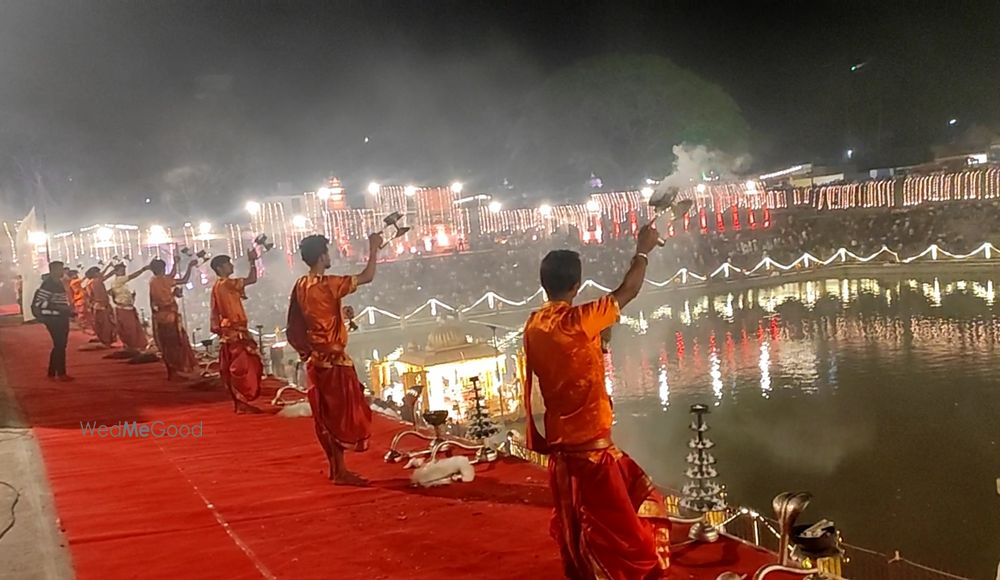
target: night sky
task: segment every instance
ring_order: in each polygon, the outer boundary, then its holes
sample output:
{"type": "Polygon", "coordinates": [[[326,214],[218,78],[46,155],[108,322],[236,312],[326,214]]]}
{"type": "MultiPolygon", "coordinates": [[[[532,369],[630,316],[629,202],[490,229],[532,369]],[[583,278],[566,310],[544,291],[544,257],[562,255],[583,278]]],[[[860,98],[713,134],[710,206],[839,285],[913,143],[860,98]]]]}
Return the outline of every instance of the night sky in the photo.
{"type": "Polygon", "coordinates": [[[838,161],[849,147],[863,166],[896,165],[926,159],[931,145],[960,140],[969,132],[1000,126],[1000,2],[627,2],[535,1],[531,2],[415,1],[304,2],[0,0],[0,197],[5,221],[32,204],[45,204],[51,220],[69,227],[96,220],[191,216],[208,211],[223,218],[249,198],[313,188],[330,173],[340,175],[353,193],[374,179],[384,183],[447,183],[457,178],[487,192],[518,170],[508,164],[507,133],[520,116],[525,97],[554,73],[582,59],[616,53],[660,55],[722,87],[739,105],[751,130],[752,169],[766,171],[801,161],[838,161]],[[194,196],[199,205],[191,208],[192,187],[214,193],[194,196]]]}

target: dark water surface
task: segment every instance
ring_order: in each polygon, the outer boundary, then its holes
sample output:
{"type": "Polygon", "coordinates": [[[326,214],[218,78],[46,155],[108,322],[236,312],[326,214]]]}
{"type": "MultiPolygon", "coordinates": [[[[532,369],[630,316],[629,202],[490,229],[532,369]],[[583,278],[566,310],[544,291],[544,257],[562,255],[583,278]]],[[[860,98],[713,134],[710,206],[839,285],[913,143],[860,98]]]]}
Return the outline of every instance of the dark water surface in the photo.
{"type": "Polygon", "coordinates": [[[619,332],[614,341],[613,395],[617,413],[616,438],[659,482],[677,487],[683,483],[690,405],[699,401],[712,405],[710,436],[715,439],[720,481],[728,486],[731,502],[752,506],[770,514],[770,499],[783,490],[804,489],[815,493],[805,521],[826,517],[838,523],[847,542],[891,554],[896,550],[909,559],[975,578],[994,578],[1000,554],[1000,499],[996,490],[1000,471],[1000,306],[994,298],[994,280],[829,280],[791,284],[744,292],[669,301],[630,323],[638,332],[619,332]]]}
{"type": "MultiPolygon", "coordinates": [[[[1000,275],[963,278],[828,279],[734,292],[692,294],[648,293],[626,310],[627,317],[614,333],[610,387],[617,417],[615,439],[662,485],[678,488],[683,484],[691,403],[710,404],[710,437],[715,440],[720,482],[728,487],[730,501],[769,514],[772,496],[787,490],[809,490],[815,497],[803,521],[835,520],[846,542],[890,554],[897,550],[907,559],[974,578],[994,578],[1000,556],[1000,378],[1000,302],[995,297],[1000,275]]],[[[353,339],[359,360],[365,348],[399,346],[399,331],[353,339]]],[[[493,320],[512,327],[523,325],[524,313],[507,313],[493,320]]],[[[426,329],[406,328],[404,341],[428,333],[426,329]]]]}

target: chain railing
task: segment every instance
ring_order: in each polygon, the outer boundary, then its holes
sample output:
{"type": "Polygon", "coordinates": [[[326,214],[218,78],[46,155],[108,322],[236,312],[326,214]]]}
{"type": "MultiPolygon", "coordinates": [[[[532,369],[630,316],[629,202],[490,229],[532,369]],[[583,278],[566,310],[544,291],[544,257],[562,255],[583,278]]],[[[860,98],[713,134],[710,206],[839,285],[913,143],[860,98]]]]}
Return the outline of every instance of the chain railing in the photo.
{"type": "MultiPolygon", "coordinates": [[[[965,577],[917,563],[904,557],[897,551],[890,555],[842,542],[841,545],[845,552],[843,560],[837,563],[838,571],[827,571],[828,576],[854,580],[971,580],[965,577]]],[[[731,507],[721,512],[710,512],[704,517],[729,535],[774,553],[776,561],[780,535],[778,522],[746,507],[731,507]]],[[[515,456],[543,467],[547,466],[547,457],[528,450],[512,441],[511,453],[515,456]]],[[[668,513],[673,516],[681,516],[679,491],[661,487],[668,513]]]]}
{"type": "MultiPolygon", "coordinates": [[[[970,580],[965,577],[924,565],[902,557],[898,551],[891,555],[886,554],[844,542],[840,542],[845,554],[841,564],[840,576],[853,580],[970,580]]],[[[747,508],[733,508],[724,523],[724,528],[726,533],[774,552],[778,550],[778,525],[776,521],[747,508]]]]}

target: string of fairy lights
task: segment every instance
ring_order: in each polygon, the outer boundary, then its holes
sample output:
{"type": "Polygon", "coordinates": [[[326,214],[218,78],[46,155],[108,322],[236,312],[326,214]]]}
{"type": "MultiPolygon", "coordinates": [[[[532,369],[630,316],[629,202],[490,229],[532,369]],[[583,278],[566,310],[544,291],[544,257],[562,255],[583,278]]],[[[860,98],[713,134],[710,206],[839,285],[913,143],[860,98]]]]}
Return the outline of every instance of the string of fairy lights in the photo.
{"type": "MultiPolygon", "coordinates": [[[[989,242],[985,242],[971,252],[963,254],[950,252],[934,244],[917,254],[902,259],[898,253],[885,246],[869,256],[861,256],[842,247],[825,259],[820,259],[807,252],[789,264],[782,264],[768,257],[761,259],[753,268],[741,269],[727,262],[707,274],[701,274],[682,267],[670,278],[660,281],[646,279],[646,283],[660,289],[696,285],[715,279],[735,281],[741,276],[745,279],[755,275],[764,276],[776,273],[843,265],[850,263],[859,264],[868,263],[882,257],[897,263],[908,264],[921,260],[966,260],[972,258],[991,261],[998,256],[998,249],[989,242]]],[[[490,290],[468,306],[461,307],[451,305],[437,298],[431,298],[407,314],[399,314],[373,306],[367,306],[359,311],[355,320],[365,321],[370,327],[378,324],[380,318],[397,323],[415,318],[423,312],[434,318],[446,313],[457,314],[482,313],[510,308],[522,308],[546,300],[544,291],[540,288],[531,295],[521,299],[510,299],[490,290]]],[[[581,292],[589,288],[602,292],[609,292],[613,289],[589,278],[581,286],[581,292]]]]}
{"type": "MultiPolygon", "coordinates": [[[[654,192],[650,186],[635,190],[594,193],[583,203],[550,205],[546,203],[530,208],[506,208],[487,194],[462,198],[461,183],[445,186],[381,185],[373,183],[368,187],[368,208],[344,208],[342,192],[337,207],[317,192],[308,192],[300,198],[301,213],[292,213],[283,201],[248,202],[248,222],[223,224],[187,223],[177,227],[152,225],[145,228],[131,224],[98,224],[55,234],[36,242],[67,263],[92,259],[106,261],[115,256],[156,257],[173,252],[179,246],[207,250],[214,247],[234,255],[244,255],[256,234],[267,233],[276,247],[292,255],[304,236],[322,232],[347,254],[354,243],[365,239],[370,232],[383,229],[382,218],[395,211],[403,212],[412,231],[394,243],[396,254],[467,250],[469,236],[478,229],[481,234],[497,236],[528,233],[543,237],[568,226],[576,227],[583,242],[603,242],[604,238],[632,235],[651,214],[648,203],[654,192]],[[472,206],[460,202],[470,199],[481,200],[472,206]]],[[[766,181],[752,180],[741,183],[704,182],[680,189],[679,198],[693,200],[694,207],[676,228],[699,232],[770,228],[772,210],[790,208],[812,208],[817,210],[882,209],[940,202],[1000,199],[1000,167],[990,166],[930,175],[914,175],[852,183],[800,186],[767,186],[766,181]]],[[[12,258],[16,258],[14,227],[4,223],[12,258]]],[[[667,236],[675,235],[673,224],[667,227],[667,236]]]]}
{"type": "Polygon", "coordinates": [[[990,167],[976,170],[920,176],[912,175],[902,179],[902,205],[908,207],[927,202],[944,202],[949,201],[995,199],[1000,195],[1000,168],[990,167]]]}

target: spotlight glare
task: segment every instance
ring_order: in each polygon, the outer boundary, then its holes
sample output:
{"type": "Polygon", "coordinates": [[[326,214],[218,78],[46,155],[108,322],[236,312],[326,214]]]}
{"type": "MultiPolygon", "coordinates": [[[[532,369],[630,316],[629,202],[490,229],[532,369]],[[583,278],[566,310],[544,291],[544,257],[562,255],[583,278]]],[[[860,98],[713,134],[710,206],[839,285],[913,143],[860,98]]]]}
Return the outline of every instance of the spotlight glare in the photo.
{"type": "Polygon", "coordinates": [[[463,190],[464,186],[462,182],[456,181],[451,184],[450,188],[453,194],[460,194],[463,190]]]}
{"type": "Polygon", "coordinates": [[[147,243],[151,245],[160,245],[169,243],[171,241],[165,228],[159,225],[152,225],[149,229],[147,239],[147,243]]]}
{"type": "Polygon", "coordinates": [[[245,205],[245,210],[254,217],[260,212],[261,206],[259,202],[253,201],[248,201],[245,205]]]}
{"type": "Polygon", "coordinates": [[[47,233],[42,231],[30,231],[28,234],[28,239],[31,244],[37,247],[45,245],[48,239],[47,233]]]}
{"type": "Polygon", "coordinates": [[[367,188],[368,194],[374,195],[378,194],[381,188],[380,184],[373,181],[368,184],[367,188]]]}
{"type": "Polygon", "coordinates": [[[502,208],[502,204],[498,201],[494,200],[489,203],[488,206],[489,211],[493,213],[499,213],[502,208]]]}
{"type": "Polygon", "coordinates": [[[416,187],[412,185],[408,185],[404,187],[404,194],[409,197],[411,197],[415,195],[417,191],[416,187]]]}

